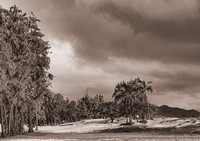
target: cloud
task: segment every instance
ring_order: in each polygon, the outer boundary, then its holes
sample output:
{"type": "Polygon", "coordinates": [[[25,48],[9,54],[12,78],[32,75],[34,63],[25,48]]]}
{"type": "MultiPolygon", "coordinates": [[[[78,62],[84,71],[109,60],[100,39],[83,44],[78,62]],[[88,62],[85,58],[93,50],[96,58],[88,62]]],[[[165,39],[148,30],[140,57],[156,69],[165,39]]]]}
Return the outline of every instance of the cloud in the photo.
{"type": "Polygon", "coordinates": [[[200,90],[199,86],[198,86],[200,82],[200,78],[198,74],[200,67],[200,66],[192,65],[168,65],[168,67],[169,71],[157,71],[151,72],[151,76],[159,78],[160,83],[157,84],[157,87],[159,91],[163,94],[169,91],[176,93],[174,92],[181,94],[181,92],[188,95],[192,97],[194,97],[198,94],[200,90]]]}
{"type": "Polygon", "coordinates": [[[137,1],[126,1],[124,2],[108,1],[101,3],[97,6],[96,11],[103,13],[109,16],[114,19],[122,22],[129,25],[136,33],[146,33],[166,39],[178,41],[198,41],[197,35],[199,35],[199,31],[200,29],[198,25],[200,21],[199,18],[199,3],[193,0],[189,2],[185,0],[181,1],[151,1],[153,0],[147,1],[141,1],[135,0],[137,1]]]}
{"type": "Polygon", "coordinates": [[[75,53],[78,57],[83,58],[92,63],[103,62],[109,60],[109,57],[115,57],[142,60],[150,60],[173,63],[194,63],[198,64],[200,60],[199,51],[200,51],[199,42],[200,31],[199,2],[195,0],[187,1],[188,0],[176,1],[167,1],[138,0],[132,1],[128,0],[120,1],[113,0],[105,1],[82,1],[78,0],[74,1],[60,1],[59,3],[52,0],[47,0],[43,1],[38,5],[38,1],[24,2],[22,5],[22,0],[14,1],[20,6],[25,7],[26,11],[34,11],[37,17],[42,20],[40,26],[45,34],[49,38],[54,38],[54,37],[71,42],[77,41],[73,46],[75,53]]]}
{"type": "Polygon", "coordinates": [[[44,28],[52,29],[46,33],[49,36],[55,36],[61,39],[73,42],[75,36],[76,42],[73,47],[77,56],[93,63],[101,62],[109,60],[109,57],[116,57],[143,60],[153,60],[170,63],[194,63],[198,64],[200,60],[199,51],[200,51],[199,44],[200,29],[199,5],[196,1],[182,1],[182,3],[175,1],[127,1],[120,2],[122,1],[78,1],[72,4],[67,2],[54,5],[53,2],[49,4],[49,8],[41,10],[40,16],[45,18],[45,25],[41,24],[44,28]]]}

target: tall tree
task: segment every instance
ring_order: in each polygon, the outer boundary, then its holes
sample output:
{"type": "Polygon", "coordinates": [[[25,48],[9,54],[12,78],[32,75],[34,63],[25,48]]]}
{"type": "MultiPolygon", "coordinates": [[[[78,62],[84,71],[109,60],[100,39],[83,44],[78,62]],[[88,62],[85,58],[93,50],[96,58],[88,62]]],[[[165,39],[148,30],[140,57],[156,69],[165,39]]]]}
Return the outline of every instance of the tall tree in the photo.
{"type": "Polygon", "coordinates": [[[24,121],[24,117],[28,110],[29,124],[29,132],[33,132],[32,119],[32,111],[34,107],[34,101],[41,97],[46,89],[50,84],[50,80],[53,76],[46,71],[49,69],[50,58],[47,56],[49,47],[47,42],[42,39],[43,35],[37,25],[38,19],[33,15],[27,17],[18,7],[14,6],[7,10],[0,8],[0,69],[0,83],[2,84],[0,89],[1,101],[1,114],[3,121],[1,123],[3,127],[2,132],[2,136],[8,136],[16,134],[20,134],[24,132],[23,127],[24,121]],[[18,126],[19,121],[21,122],[20,126],[18,126]]]}
{"type": "Polygon", "coordinates": [[[113,97],[114,97],[116,103],[120,104],[121,106],[125,108],[126,122],[128,123],[130,121],[130,117],[129,117],[131,114],[131,107],[133,103],[135,100],[135,95],[134,97],[135,92],[132,88],[130,84],[129,86],[126,82],[122,81],[123,82],[118,83],[115,88],[115,90],[112,96],[113,97]]]}
{"type": "Polygon", "coordinates": [[[78,100],[78,107],[80,110],[82,118],[81,116],[82,119],[86,118],[84,119],[91,118],[92,118],[92,99],[89,95],[88,91],[87,89],[84,93],[84,96],[78,100]]]}
{"type": "MultiPolygon", "coordinates": [[[[123,81],[117,84],[115,88],[114,92],[112,96],[114,97],[116,103],[117,103],[122,106],[121,107],[122,114],[124,113],[126,116],[126,122],[129,122],[130,117],[132,117],[132,115],[138,113],[139,109],[139,106],[137,105],[141,105],[143,103],[147,103],[147,109],[149,112],[149,108],[146,93],[148,91],[152,91],[153,89],[151,85],[148,85],[152,83],[151,81],[146,83],[145,81],[142,81],[139,77],[133,80],[132,78],[131,80],[127,82],[123,81]]],[[[131,123],[131,120],[130,121],[131,123]]]]}
{"type": "Polygon", "coordinates": [[[142,98],[144,103],[146,103],[148,112],[147,116],[148,114],[147,118],[150,119],[151,118],[150,113],[149,103],[147,99],[147,93],[150,92],[152,93],[153,92],[153,88],[151,84],[152,84],[152,81],[148,81],[147,84],[144,80],[143,82],[138,76],[137,80],[138,78],[138,90],[141,95],[142,98]]]}
{"type": "Polygon", "coordinates": [[[30,51],[30,49],[25,45],[27,32],[26,19],[24,14],[15,6],[11,7],[9,11],[5,9],[1,10],[1,17],[2,21],[1,28],[1,51],[0,49],[2,60],[1,64],[2,72],[2,78],[4,85],[4,90],[2,94],[4,94],[4,101],[8,101],[6,105],[3,105],[8,109],[6,112],[4,108],[5,117],[8,114],[8,115],[5,119],[5,121],[7,117],[8,124],[6,121],[5,124],[6,135],[11,135],[15,134],[17,126],[16,122],[18,114],[18,102],[24,95],[24,93],[26,89],[26,83],[29,78],[28,76],[29,72],[28,66],[27,64],[31,62],[31,59],[26,56],[31,56],[30,51]],[[15,110],[15,115],[14,112],[14,108],[15,110]],[[13,127],[15,128],[11,128],[11,126],[13,127]]]}
{"type": "Polygon", "coordinates": [[[100,110],[102,105],[104,101],[103,96],[98,94],[93,98],[91,98],[91,109],[90,109],[92,116],[92,118],[100,118],[100,110]]]}

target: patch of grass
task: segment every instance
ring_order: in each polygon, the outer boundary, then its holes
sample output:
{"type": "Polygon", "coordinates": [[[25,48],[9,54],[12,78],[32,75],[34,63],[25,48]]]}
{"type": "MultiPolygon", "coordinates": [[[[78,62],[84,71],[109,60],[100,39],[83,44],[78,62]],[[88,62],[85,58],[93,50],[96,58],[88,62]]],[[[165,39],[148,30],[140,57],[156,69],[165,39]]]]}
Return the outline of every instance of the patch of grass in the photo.
{"type": "Polygon", "coordinates": [[[59,126],[70,126],[75,124],[72,123],[68,123],[66,124],[62,124],[59,126]]]}
{"type": "Polygon", "coordinates": [[[145,124],[149,121],[144,120],[142,120],[138,122],[145,124]]]}
{"type": "Polygon", "coordinates": [[[130,132],[134,132],[139,133],[137,132],[142,133],[166,133],[168,134],[173,132],[174,128],[147,128],[144,126],[128,126],[119,128],[111,129],[107,129],[100,132],[103,133],[123,133],[130,132]]]}
{"type": "Polygon", "coordinates": [[[148,128],[145,126],[128,126],[119,128],[111,129],[107,129],[99,132],[104,133],[130,133],[128,132],[135,133],[146,133],[161,134],[165,134],[169,135],[180,134],[197,135],[200,135],[200,126],[189,126],[178,128],[174,127],[162,128],[148,128]]]}
{"type": "Polygon", "coordinates": [[[121,126],[133,125],[135,123],[131,122],[127,122],[129,123],[123,123],[119,125],[121,126]]]}

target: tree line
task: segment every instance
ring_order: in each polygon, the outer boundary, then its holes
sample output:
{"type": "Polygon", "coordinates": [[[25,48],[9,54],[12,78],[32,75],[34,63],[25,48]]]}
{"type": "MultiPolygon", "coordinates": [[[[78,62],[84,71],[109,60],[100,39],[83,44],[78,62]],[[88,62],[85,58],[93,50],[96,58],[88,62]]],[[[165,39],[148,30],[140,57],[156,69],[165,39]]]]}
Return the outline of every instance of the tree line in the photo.
{"type": "Polygon", "coordinates": [[[93,97],[89,96],[89,92],[86,90],[83,96],[76,101],[70,101],[68,98],[64,99],[63,95],[58,93],[57,94],[50,92],[46,95],[44,95],[44,113],[45,111],[44,117],[40,117],[40,125],[54,125],[59,124],[65,122],[72,122],[79,121],[85,119],[111,118],[110,119],[112,123],[116,117],[126,117],[126,123],[132,123],[131,119],[137,119],[137,115],[140,117],[141,121],[145,121],[147,119],[152,119],[154,114],[156,111],[156,106],[148,102],[147,97],[147,91],[151,91],[153,90],[151,85],[149,85],[151,82],[146,83],[139,78],[131,79],[131,80],[127,82],[122,81],[116,85],[113,95],[114,101],[105,101],[103,96],[100,93],[93,97]]]}
{"type": "Polygon", "coordinates": [[[62,94],[52,92],[49,88],[53,75],[47,71],[49,70],[50,59],[48,55],[50,47],[47,41],[43,41],[44,34],[42,34],[37,24],[40,20],[35,17],[33,13],[28,17],[25,12],[24,14],[18,7],[14,6],[7,10],[0,7],[0,112],[1,134],[2,137],[11,136],[25,133],[24,125],[28,125],[28,132],[33,132],[33,126],[37,130],[39,125],[54,125],[66,122],[72,122],[84,119],[99,118],[110,118],[112,123],[116,117],[126,117],[127,123],[131,123],[131,119],[136,118],[137,114],[144,120],[152,117],[156,109],[154,105],[150,104],[147,99],[147,92],[152,92],[153,90],[151,83],[153,82],[147,82],[143,81],[139,78],[133,79],[127,82],[123,81],[118,83],[115,88],[112,96],[115,100],[109,102],[105,101],[102,95],[98,94],[94,97],[90,97],[88,91],[86,90],[81,98],[76,101],[70,101],[69,99],[65,99],[62,94]]]}

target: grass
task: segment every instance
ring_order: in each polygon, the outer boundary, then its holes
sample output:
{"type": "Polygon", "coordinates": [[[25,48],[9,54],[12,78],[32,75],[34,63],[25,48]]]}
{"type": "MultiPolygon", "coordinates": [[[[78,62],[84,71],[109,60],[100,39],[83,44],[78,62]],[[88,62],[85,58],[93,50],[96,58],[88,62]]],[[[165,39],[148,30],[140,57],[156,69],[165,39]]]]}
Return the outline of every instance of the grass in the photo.
{"type": "Polygon", "coordinates": [[[180,127],[180,128],[173,127],[161,128],[146,128],[146,126],[137,126],[134,125],[130,126],[126,126],[118,128],[112,129],[108,129],[100,131],[102,133],[129,133],[127,132],[134,133],[132,132],[137,133],[149,133],[154,134],[171,135],[181,134],[184,135],[182,134],[193,135],[200,135],[200,127],[199,125],[193,126],[180,127]]]}
{"type": "Polygon", "coordinates": [[[62,133],[58,134],[50,133],[40,133],[36,132],[38,133],[28,133],[24,135],[20,135],[12,137],[9,137],[2,140],[38,140],[47,140],[51,141],[62,140],[92,140],[90,141],[95,140],[133,140],[156,141],[180,140],[185,141],[200,140],[200,136],[182,135],[165,135],[157,134],[143,133],[137,134],[139,133],[101,133],[95,134],[97,133],[89,134],[80,134],[74,133],[70,134],[62,133]]]}

